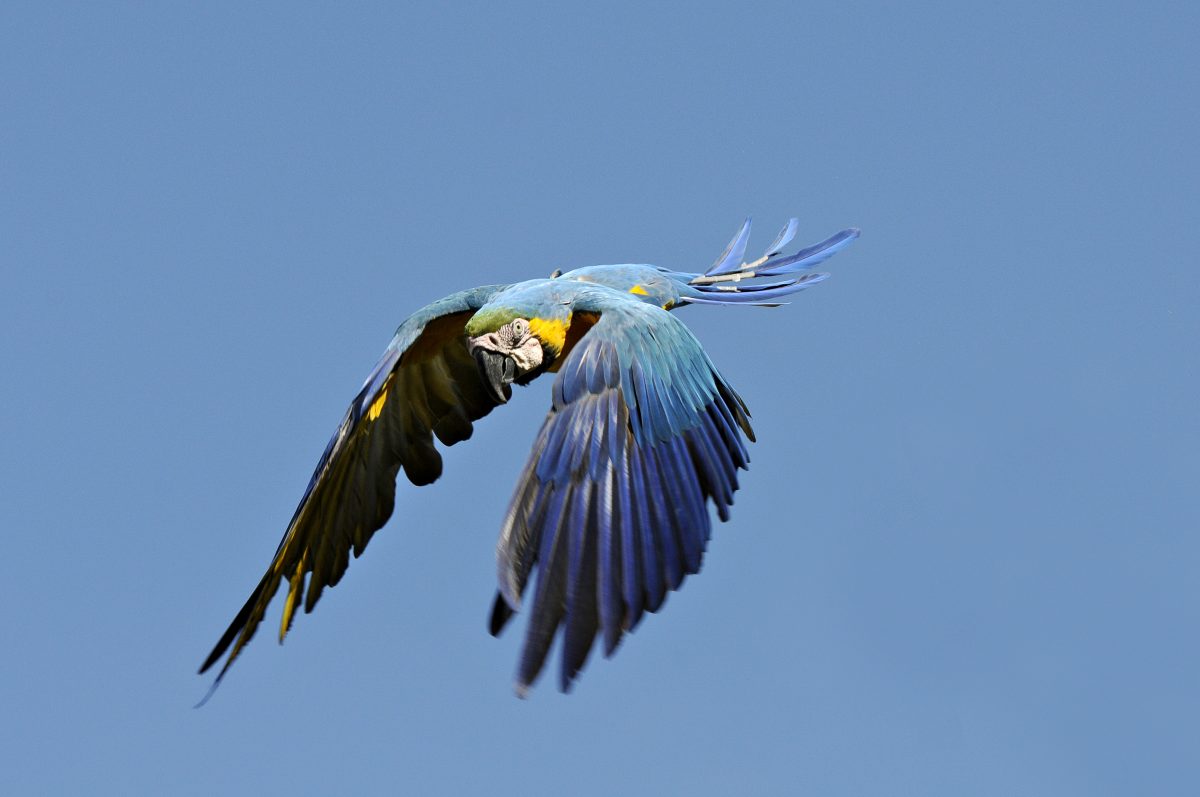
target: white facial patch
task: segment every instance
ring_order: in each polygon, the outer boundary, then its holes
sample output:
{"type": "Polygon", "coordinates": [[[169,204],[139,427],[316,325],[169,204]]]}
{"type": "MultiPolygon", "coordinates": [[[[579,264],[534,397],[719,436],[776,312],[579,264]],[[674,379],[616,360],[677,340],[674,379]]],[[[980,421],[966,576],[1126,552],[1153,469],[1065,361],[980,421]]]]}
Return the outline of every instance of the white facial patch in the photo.
{"type": "Polygon", "coordinates": [[[472,352],[477,348],[482,348],[511,357],[517,367],[518,376],[532,371],[542,363],[544,355],[540,341],[531,333],[528,321],[518,318],[495,331],[469,340],[469,347],[472,352]]]}

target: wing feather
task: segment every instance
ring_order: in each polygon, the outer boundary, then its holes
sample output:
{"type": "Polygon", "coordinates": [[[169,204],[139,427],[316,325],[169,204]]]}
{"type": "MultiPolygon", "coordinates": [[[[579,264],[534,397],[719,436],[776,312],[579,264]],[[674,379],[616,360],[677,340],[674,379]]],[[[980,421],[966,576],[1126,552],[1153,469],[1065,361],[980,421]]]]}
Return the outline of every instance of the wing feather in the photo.
{"type": "Polygon", "coordinates": [[[567,575],[567,602],[561,666],[560,688],[564,691],[569,690],[571,683],[586,661],[594,642],[598,625],[598,616],[596,595],[598,527],[597,483],[589,478],[587,488],[580,490],[575,496],[571,518],[572,528],[568,536],[570,554],[567,575]]]}
{"type": "MultiPolygon", "coordinates": [[[[598,528],[600,534],[599,569],[600,584],[598,588],[600,624],[604,635],[604,650],[606,656],[611,655],[620,640],[624,618],[622,598],[623,564],[621,544],[623,520],[616,494],[616,471],[612,469],[606,471],[599,487],[598,510],[600,514],[598,528]]],[[[621,459],[614,458],[614,462],[621,463],[621,459]]]]}
{"type": "Polygon", "coordinates": [[[610,655],[646,612],[660,609],[668,591],[679,588],[686,576],[699,571],[712,528],[707,502],[712,501],[725,520],[737,486],[736,471],[748,464],[742,434],[751,435],[745,404],[719,375],[688,329],[662,309],[598,289],[591,303],[576,297],[576,309],[600,315],[559,367],[551,409],[540,431],[506,517],[497,550],[500,587],[490,625],[495,634],[519,606],[528,579],[536,571],[536,585],[517,676],[517,693],[524,694],[541,672],[557,630],[562,629],[560,689],[568,690],[584,665],[597,637],[602,637],[605,655],[610,655]]]}
{"type": "Polygon", "coordinates": [[[542,669],[554,636],[565,610],[566,586],[566,533],[564,529],[571,510],[570,501],[572,494],[567,491],[557,491],[546,511],[547,525],[542,529],[539,556],[540,563],[532,612],[527,628],[518,671],[518,684],[529,686],[542,669]]]}
{"type": "Polygon", "coordinates": [[[289,585],[280,626],[280,641],[291,627],[297,607],[311,612],[325,588],[337,584],[348,567],[350,555],[361,556],[373,534],[385,524],[394,509],[395,479],[402,469],[413,484],[428,484],[441,474],[442,462],[432,440],[448,445],[470,438],[473,423],[495,408],[467,350],[463,328],[470,316],[504,286],[489,286],[455,294],[429,306],[406,320],[355,398],[327,446],[265,575],[201,666],[202,674],[227,654],[213,687],[218,683],[256,631],[281,582],[289,585]]]}
{"type": "MultiPolygon", "coordinates": [[[[618,617],[619,628],[607,629],[610,635],[606,640],[606,655],[610,654],[619,642],[621,632],[632,629],[640,619],[644,604],[643,558],[640,548],[640,534],[642,527],[633,493],[637,478],[631,459],[631,448],[628,444],[628,435],[621,434],[622,444],[614,461],[615,467],[608,475],[612,485],[614,500],[612,513],[614,542],[620,564],[618,585],[624,606],[623,616],[618,617]]],[[[610,421],[615,429],[628,429],[627,407],[614,396],[610,399],[617,407],[616,415],[610,421]]]]}

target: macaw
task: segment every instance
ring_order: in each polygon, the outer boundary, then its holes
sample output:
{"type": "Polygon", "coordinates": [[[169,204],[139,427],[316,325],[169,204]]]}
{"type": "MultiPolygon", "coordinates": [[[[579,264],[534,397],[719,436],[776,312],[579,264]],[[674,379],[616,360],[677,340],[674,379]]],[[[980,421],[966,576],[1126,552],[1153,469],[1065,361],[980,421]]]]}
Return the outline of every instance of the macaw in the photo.
{"type": "Polygon", "coordinates": [[[523,603],[532,574],[538,572],[516,676],[516,693],[524,695],[543,669],[552,640],[561,628],[560,690],[569,692],[599,635],[607,658],[647,612],[656,612],[687,575],[699,572],[711,528],[708,500],[724,522],[749,459],[743,437],[755,441],[746,404],[717,370],[691,331],[669,311],[691,304],[779,305],[780,298],[821,282],[828,274],[805,272],[849,245],[860,233],[850,228],[787,257],[781,253],[797,233],[798,221],[792,218],[760,258],[743,263],[751,225],[748,218],[714,265],[701,275],[642,264],[593,266],[517,283],[474,288],[438,300],[403,321],[328,442],[266,573],[199,669],[204,674],[228,652],[209,696],[255,632],[282,582],[288,585],[278,635],[282,643],[300,606],[310,613],[325,589],[335,584],[392,514],[398,472],[420,487],[438,479],[443,463],[433,439],[448,447],[471,437],[472,424],[511,399],[511,384],[525,385],[544,372],[556,373],[550,406],[501,525],[497,549],[498,584],[489,629],[496,636],[523,603]]]}

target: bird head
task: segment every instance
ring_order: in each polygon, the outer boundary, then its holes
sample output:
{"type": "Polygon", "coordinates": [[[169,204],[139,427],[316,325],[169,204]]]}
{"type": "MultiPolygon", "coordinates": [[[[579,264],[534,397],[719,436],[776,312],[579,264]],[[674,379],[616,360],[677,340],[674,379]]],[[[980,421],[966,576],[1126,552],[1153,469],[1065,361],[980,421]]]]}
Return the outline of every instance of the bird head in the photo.
{"type": "Polygon", "coordinates": [[[531,313],[526,317],[511,312],[481,311],[467,323],[468,348],[492,397],[500,403],[506,402],[511,395],[510,383],[526,384],[555,359],[562,346],[561,336],[566,323],[548,320],[531,313]]]}

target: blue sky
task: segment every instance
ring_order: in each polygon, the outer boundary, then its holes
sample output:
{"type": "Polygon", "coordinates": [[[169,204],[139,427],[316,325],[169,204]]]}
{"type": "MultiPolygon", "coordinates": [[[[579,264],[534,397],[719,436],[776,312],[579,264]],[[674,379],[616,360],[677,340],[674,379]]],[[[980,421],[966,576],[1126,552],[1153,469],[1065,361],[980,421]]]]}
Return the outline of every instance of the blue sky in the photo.
{"type": "Polygon", "coordinates": [[[953,795],[1185,793],[1197,783],[1200,476],[1197,83],[1194,6],[800,3],[565,8],[554,3],[418,7],[6,3],[0,13],[0,417],[5,555],[0,790],[7,794],[438,793],[953,795]],[[730,523],[718,527],[703,569],[607,661],[594,656],[574,694],[562,697],[548,678],[523,702],[510,689],[520,635],[487,636],[498,521],[548,401],[549,381],[525,389],[446,456],[446,477],[425,490],[401,484],[395,517],[281,649],[260,633],[206,708],[190,709],[209,684],[194,671],[265,567],[327,437],[397,324],[417,307],[458,289],[598,263],[635,261],[702,270],[751,212],[763,247],[788,216],[799,216],[804,243],[856,225],[864,236],[829,264],[834,278],[781,309],[693,308],[683,316],[751,407],[759,437],[730,523]]]}

